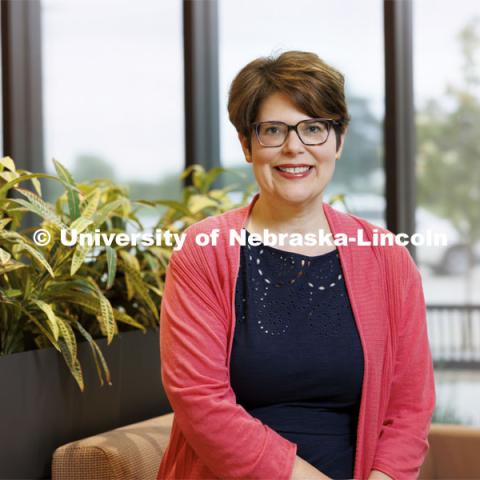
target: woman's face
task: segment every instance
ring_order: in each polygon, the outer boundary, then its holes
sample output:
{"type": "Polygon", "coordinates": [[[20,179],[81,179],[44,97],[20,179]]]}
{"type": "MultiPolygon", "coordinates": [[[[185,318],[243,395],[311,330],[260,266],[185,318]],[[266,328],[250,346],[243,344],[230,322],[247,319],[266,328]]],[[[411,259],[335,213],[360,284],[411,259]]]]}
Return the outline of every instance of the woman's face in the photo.
{"type": "MultiPolygon", "coordinates": [[[[334,130],[332,125],[327,141],[323,144],[315,146],[307,146],[302,143],[295,131],[291,130],[284,144],[278,147],[265,147],[260,144],[254,132],[252,133],[251,154],[248,152],[247,141],[240,133],[239,137],[248,162],[252,163],[253,171],[261,194],[280,203],[286,202],[295,204],[308,203],[320,196],[332,177],[335,169],[336,156],[340,156],[343,145],[344,133],[341,138],[341,146],[336,153],[336,139],[334,130]],[[279,167],[285,168],[309,166],[308,173],[302,174],[282,173],[279,167]]],[[[298,109],[288,96],[280,92],[276,92],[265,99],[260,106],[257,122],[272,121],[281,121],[290,125],[295,125],[300,121],[312,118],[298,109]]]]}

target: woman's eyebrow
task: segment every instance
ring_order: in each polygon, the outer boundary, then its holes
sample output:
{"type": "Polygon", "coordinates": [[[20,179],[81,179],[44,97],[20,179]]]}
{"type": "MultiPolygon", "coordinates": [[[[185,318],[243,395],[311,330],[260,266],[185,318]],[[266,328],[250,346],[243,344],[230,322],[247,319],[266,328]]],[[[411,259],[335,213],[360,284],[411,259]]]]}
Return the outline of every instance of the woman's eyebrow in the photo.
{"type": "Polygon", "coordinates": [[[302,118],[302,119],[295,122],[288,122],[284,120],[273,119],[259,120],[256,122],[254,123],[273,122],[279,122],[291,125],[295,125],[300,122],[306,120],[311,120],[315,118],[313,117],[305,117],[307,118],[302,118]]]}

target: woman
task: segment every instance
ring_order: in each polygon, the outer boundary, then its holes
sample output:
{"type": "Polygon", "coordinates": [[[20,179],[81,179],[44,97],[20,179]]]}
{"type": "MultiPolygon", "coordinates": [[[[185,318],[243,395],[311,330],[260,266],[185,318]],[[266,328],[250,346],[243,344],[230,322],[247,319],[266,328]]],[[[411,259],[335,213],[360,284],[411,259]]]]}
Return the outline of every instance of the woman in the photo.
{"type": "Polygon", "coordinates": [[[415,479],[428,449],[427,437],[435,400],[433,370],[427,335],[423,291],[419,272],[405,247],[289,243],[277,248],[264,242],[255,245],[232,243],[230,233],[246,230],[247,238],[283,233],[349,235],[372,239],[374,225],[358,217],[339,212],[323,201],[323,194],[343,150],[349,119],[345,101],[343,76],[312,53],[291,51],[274,58],[259,58],[242,68],[231,85],[228,109],[247,161],[251,163],[260,190],[249,205],[191,225],[183,249],[173,254],[169,265],[161,311],[160,340],[163,385],[175,413],[171,436],[158,473],[158,479],[253,478],[257,479],[344,478],[379,479],[415,479]],[[209,233],[218,228],[217,245],[201,247],[195,241],[197,233],[209,233]]]}

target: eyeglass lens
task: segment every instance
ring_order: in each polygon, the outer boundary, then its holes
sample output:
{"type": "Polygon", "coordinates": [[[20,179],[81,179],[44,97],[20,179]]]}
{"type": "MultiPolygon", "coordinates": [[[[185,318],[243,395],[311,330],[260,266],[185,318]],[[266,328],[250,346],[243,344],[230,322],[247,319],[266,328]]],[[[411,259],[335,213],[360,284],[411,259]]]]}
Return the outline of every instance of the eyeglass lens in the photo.
{"type": "MultiPolygon", "coordinates": [[[[306,144],[319,144],[325,142],[328,136],[329,130],[329,122],[316,120],[312,121],[307,120],[298,124],[297,130],[301,140],[306,144]]],[[[283,144],[288,134],[288,125],[278,122],[264,122],[258,126],[258,133],[260,142],[266,146],[279,146],[283,144]]]]}

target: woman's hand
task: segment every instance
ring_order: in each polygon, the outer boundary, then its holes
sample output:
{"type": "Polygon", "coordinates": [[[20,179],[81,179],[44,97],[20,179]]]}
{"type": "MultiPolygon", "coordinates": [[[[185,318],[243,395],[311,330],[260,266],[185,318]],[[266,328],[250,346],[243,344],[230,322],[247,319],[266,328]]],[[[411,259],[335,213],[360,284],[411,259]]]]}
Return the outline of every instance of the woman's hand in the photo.
{"type": "Polygon", "coordinates": [[[392,477],[391,477],[380,471],[376,470],[372,470],[369,475],[368,480],[393,480],[392,477]]]}
{"type": "Polygon", "coordinates": [[[323,474],[317,469],[299,456],[296,456],[295,461],[290,480],[312,480],[329,479],[331,478],[323,474]]]}

